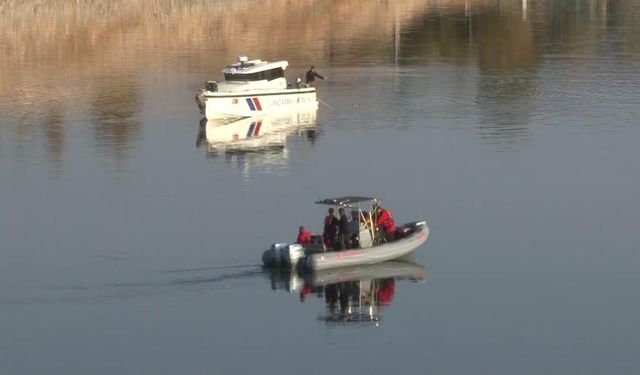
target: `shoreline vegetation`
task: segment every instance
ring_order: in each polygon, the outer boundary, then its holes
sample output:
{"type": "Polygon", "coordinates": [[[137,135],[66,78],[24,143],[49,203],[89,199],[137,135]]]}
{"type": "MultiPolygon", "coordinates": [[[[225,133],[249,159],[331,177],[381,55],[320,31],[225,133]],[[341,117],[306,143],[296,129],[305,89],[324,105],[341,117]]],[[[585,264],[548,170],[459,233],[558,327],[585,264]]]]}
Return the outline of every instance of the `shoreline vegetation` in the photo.
{"type": "Polygon", "coordinates": [[[343,40],[350,35],[368,35],[382,37],[394,34],[394,21],[405,21],[422,15],[427,6],[426,0],[391,1],[388,6],[382,7],[383,1],[347,0],[329,8],[324,3],[311,1],[270,0],[264,1],[251,0],[239,1],[222,0],[216,1],[132,0],[35,0],[0,0],[0,15],[4,21],[0,28],[6,55],[12,63],[41,59],[56,60],[56,55],[61,55],[66,64],[70,58],[97,49],[119,51],[137,49],[141,46],[160,47],[169,54],[178,49],[206,46],[227,50],[238,44],[238,37],[247,48],[258,50],[268,48],[269,44],[276,42],[296,43],[320,57],[326,54],[331,37],[323,32],[329,30],[343,40]],[[286,9],[286,19],[282,16],[286,9]]]}
{"type": "Polygon", "coordinates": [[[76,88],[97,77],[135,75],[141,71],[182,70],[213,70],[210,51],[218,61],[235,61],[238,51],[262,58],[284,58],[303,64],[327,61],[334,51],[349,51],[366,36],[376,41],[375,48],[388,48],[395,31],[394,22],[408,22],[424,14],[428,2],[424,0],[393,1],[347,0],[328,7],[325,2],[278,0],[210,1],[138,0],[0,0],[0,48],[3,52],[0,68],[0,112],[8,102],[19,105],[35,103],[48,94],[50,86],[56,87],[60,96],[71,87],[76,88]],[[293,56],[276,56],[283,44],[292,46],[293,56]],[[15,88],[20,91],[16,97],[15,88]]]}
{"type": "MultiPolygon", "coordinates": [[[[537,69],[543,61],[546,50],[559,44],[568,55],[584,55],[600,47],[598,43],[611,36],[610,28],[624,29],[614,47],[635,52],[640,50],[636,36],[640,31],[640,22],[634,22],[640,12],[633,1],[581,0],[543,4],[524,1],[516,2],[455,0],[439,1],[437,7],[429,0],[347,0],[329,3],[310,0],[245,0],[241,1],[223,0],[0,0],[0,50],[4,51],[0,64],[0,112],[50,99],[51,88],[55,88],[58,101],[74,100],[83,87],[98,79],[129,79],[144,71],[214,71],[211,54],[215,54],[215,63],[235,61],[239,52],[262,58],[285,58],[302,66],[311,63],[376,60],[390,63],[418,61],[439,60],[501,72],[537,69]],[[289,51],[288,56],[275,56],[283,50],[289,51]],[[582,39],[597,42],[581,43],[582,39]]],[[[632,53],[628,53],[630,64],[639,64],[632,53]]],[[[584,63],[578,59],[576,65],[584,63]]]]}

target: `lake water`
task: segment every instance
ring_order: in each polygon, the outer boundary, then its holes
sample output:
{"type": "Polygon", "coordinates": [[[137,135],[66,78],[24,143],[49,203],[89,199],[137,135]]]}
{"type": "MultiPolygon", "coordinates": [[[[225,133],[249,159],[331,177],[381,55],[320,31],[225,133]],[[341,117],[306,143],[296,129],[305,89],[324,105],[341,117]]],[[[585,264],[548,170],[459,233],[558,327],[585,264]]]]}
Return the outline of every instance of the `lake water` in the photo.
{"type": "Polygon", "coordinates": [[[637,374],[640,370],[640,259],[638,229],[640,213],[640,3],[633,1],[340,1],[97,1],[78,4],[59,0],[0,3],[0,294],[0,374],[169,374],[270,373],[539,374],[637,374]],[[349,194],[380,196],[399,222],[427,219],[432,235],[415,253],[416,263],[408,270],[370,269],[341,286],[386,285],[386,300],[349,322],[327,303],[330,288],[305,288],[302,278],[263,271],[259,257],[271,243],[294,240],[299,224],[319,233],[325,208],[312,203],[318,198],[349,194]],[[291,80],[314,64],[327,79],[316,84],[321,103],[316,113],[298,113],[268,124],[275,130],[254,141],[220,142],[213,123],[202,124],[193,97],[206,79],[221,79],[220,69],[241,54],[269,60],[288,59],[291,80]]]}

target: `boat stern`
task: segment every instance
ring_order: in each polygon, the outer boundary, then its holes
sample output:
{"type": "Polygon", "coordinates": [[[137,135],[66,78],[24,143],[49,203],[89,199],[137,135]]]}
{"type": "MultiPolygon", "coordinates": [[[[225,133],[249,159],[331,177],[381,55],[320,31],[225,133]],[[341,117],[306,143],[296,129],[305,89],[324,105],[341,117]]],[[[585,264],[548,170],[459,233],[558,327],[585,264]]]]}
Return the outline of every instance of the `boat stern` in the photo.
{"type": "Polygon", "coordinates": [[[296,268],[300,259],[304,257],[305,253],[304,247],[302,245],[295,243],[291,244],[287,243],[276,243],[271,246],[272,247],[263,253],[262,260],[264,265],[270,267],[279,267],[296,268]]]}
{"type": "Polygon", "coordinates": [[[195,95],[195,100],[201,114],[206,114],[206,95],[210,95],[213,93],[218,92],[218,85],[217,81],[211,80],[206,80],[204,86],[205,87],[198,90],[195,95]]]}

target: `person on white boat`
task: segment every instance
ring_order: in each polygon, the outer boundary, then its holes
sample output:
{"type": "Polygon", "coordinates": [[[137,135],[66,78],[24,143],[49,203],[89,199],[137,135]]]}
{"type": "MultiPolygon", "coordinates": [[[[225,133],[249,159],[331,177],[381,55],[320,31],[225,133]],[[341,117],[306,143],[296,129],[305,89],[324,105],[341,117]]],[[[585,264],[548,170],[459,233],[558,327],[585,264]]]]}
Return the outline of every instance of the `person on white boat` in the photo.
{"type": "Polygon", "coordinates": [[[308,71],[306,72],[305,81],[308,85],[313,86],[316,77],[321,79],[324,80],[325,78],[321,75],[315,71],[315,66],[312,65],[308,71]]]}

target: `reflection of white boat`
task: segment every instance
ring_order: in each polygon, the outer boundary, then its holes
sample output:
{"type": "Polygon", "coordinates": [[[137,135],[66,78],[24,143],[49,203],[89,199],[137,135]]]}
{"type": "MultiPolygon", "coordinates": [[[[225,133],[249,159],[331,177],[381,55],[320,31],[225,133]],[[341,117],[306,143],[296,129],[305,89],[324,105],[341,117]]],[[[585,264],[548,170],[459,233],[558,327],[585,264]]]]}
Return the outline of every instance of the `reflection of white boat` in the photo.
{"type": "MultiPolygon", "coordinates": [[[[294,268],[298,267],[313,270],[321,270],[340,267],[373,264],[401,258],[410,254],[427,240],[430,231],[425,221],[411,222],[397,227],[394,240],[387,242],[375,225],[378,219],[377,209],[381,208],[379,198],[352,196],[341,197],[321,200],[315,203],[334,206],[350,211],[359,218],[348,223],[355,223],[355,228],[352,233],[357,239],[350,248],[340,251],[328,251],[326,237],[324,242],[317,239],[311,243],[303,245],[296,243],[276,243],[263,253],[262,258],[263,263],[268,266],[281,266],[294,268]],[[363,211],[359,205],[363,204],[371,206],[370,211],[363,211]]],[[[333,238],[328,242],[336,242],[333,238]]]]}
{"type": "Polygon", "coordinates": [[[288,84],[284,76],[284,71],[288,65],[287,61],[268,62],[260,60],[250,60],[245,56],[239,56],[239,62],[223,68],[224,82],[206,81],[205,87],[196,94],[196,102],[207,119],[213,119],[235,117],[248,117],[276,111],[302,109],[316,109],[318,105],[316,98],[316,90],[299,81],[294,85],[288,84]]]}
{"type": "Polygon", "coordinates": [[[382,263],[329,269],[311,272],[307,278],[312,286],[318,286],[342,282],[388,278],[405,279],[416,281],[422,281],[426,279],[427,275],[424,266],[418,264],[413,262],[403,261],[388,261],[382,263]]]}
{"type": "Polygon", "coordinates": [[[339,268],[308,272],[303,270],[299,273],[294,270],[279,268],[266,268],[273,290],[284,290],[290,293],[294,292],[299,293],[301,303],[313,296],[323,298],[326,304],[326,311],[318,316],[318,320],[330,325],[348,326],[364,324],[370,324],[379,325],[382,318],[380,314],[381,308],[390,305],[395,294],[396,282],[401,280],[420,281],[426,280],[427,275],[424,267],[412,261],[390,261],[374,264],[339,268]]]}
{"type": "Polygon", "coordinates": [[[300,292],[304,285],[304,278],[294,270],[286,268],[264,268],[265,275],[269,278],[271,285],[271,289],[275,291],[285,291],[289,293],[300,292]]]}
{"type": "Polygon", "coordinates": [[[425,267],[412,260],[394,260],[385,262],[374,264],[335,268],[317,271],[301,270],[296,271],[288,268],[265,268],[271,282],[272,290],[284,290],[288,292],[299,292],[305,282],[311,287],[319,287],[344,282],[379,279],[393,278],[397,280],[426,281],[427,275],[425,267]]]}
{"type": "Polygon", "coordinates": [[[223,152],[227,153],[242,152],[254,152],[267,151],[280,148],[284,148],[287,135],[298,130],[310,130],[316,126],[316,109],[305,111],[281,112],[252,117],[229,120],[208,120],[204,126],[205,137],[208,144],[209,152],[223,152]]]}
{"type": "Polygon", "coordinates": [[[379,325],[382,318],[380,314],[381,307],[390,305],[395,293],[396,280],[406,279],[415,280],[425,280],[426,272],[423,266],[411,262],[391,261],[371,265],[350,267],[314,272],[309,283],[309,291],[319,288],[324,289],[325,300],[327,304],[327,312],[319,315],[317,319],[330,325],[374,324],[379,325]]]}

